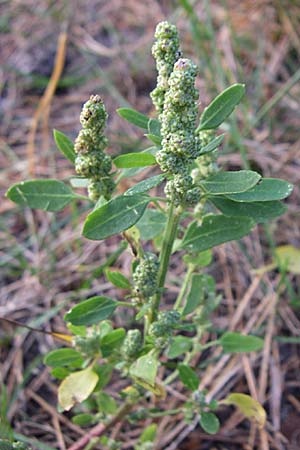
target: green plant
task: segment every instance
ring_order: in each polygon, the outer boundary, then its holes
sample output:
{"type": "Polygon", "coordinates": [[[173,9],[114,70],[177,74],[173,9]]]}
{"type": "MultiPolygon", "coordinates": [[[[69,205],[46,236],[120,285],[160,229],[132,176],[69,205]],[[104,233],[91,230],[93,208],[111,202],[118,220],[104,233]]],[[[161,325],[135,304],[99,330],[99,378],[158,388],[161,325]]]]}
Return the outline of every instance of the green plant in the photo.
{"type": "MultiPolygon", "coordinates": [[[[72,180],[72,187],[59,180],[31,180],[13,185],[6,194],[9,198],[20,205],[56,212],[76,200],[86,201],[93,208],[84,221],[83,236],[93,240],[103,240],[119,234],[121,252],[128,248],[132,254],[132,267],[130,275],[111,269],[108,262],[105,272],[107,279],[121,291],[118,299],[105,296],[96,296],[78,303],[64,316],[72,335],[72,348],[55,349],[45,357],[45,363],[52,367],[52,375],[61,380],[58,397],[61,410],[69,410],[77,403],[83,404],[73,419],[79,425],[94,425],[92,434],[87,433],[72,449],[83,448],[93,436],[102,436],[102,445],[117,448],[118,444],[103,436],[110,427],[125,417],[132,422],[182,412],[188,422],[198,417],[202,428],[209,433],[216,433],[220,424],[215,413],[219,403],[237,405],[249,417],[254,417],[262,425],[266,414],[259,404],[249,397],[233,393],[221,402],[207,400],[205,392],[198,391],[199,381],[198,368],[190,366],[193,356],[209,347],[220,346],[223,352],[250,352],[263,348],[263,338],[227,332],[202,346],[202,337],[211,329],[210,316],[220,302],[213,277],[203,272],[212,260],[212,248],[225,242],[239,239],[248,234],[257,223],[263,223],[284,214],[285,206],[279,201],[291,194],[292,186],[284,180],[265,178],[252,170],[224,171],[217,165],[218,149],[225,135],[216,135],[217,128],[225,121],[242,99],[245,89],[244,84],[234,84],[221,93],[203,111],[198,119],[198,92],[195,87],[197,68],[191,60],[182,58],[176,26],[163,22],[157,26],[153,51],[158,71],[157,86],[151,94],[159,118],[150,118],[132,109],[122,108],[117,111],[121,117],[144,130],[152,146],[140,152],[123,154],[112,159],[104,151],[108,143],[104,133],[107,116],[105,107],[99,95],[94,95],[84,104],[80,118],[82,127],[74,145],[62,132],[54,131],[56,145],[75,167],[78,177],[72,180]],[[167,397],[165,386],[179,378],[190,394],[189,400],[174,410],[147,407],[144,396],[155,395],[158,400],[167,397]],[[167,291],[165,283],[170,267],[170,258],[175,252],[186,269],[177,298],[167,291]],[[161,172],[139,182],[121,194],[117,191],[120,181],[151,166],[161,172]],[[105,388],[115,373],[127,380],[127,385],[116,398],[107,394],[105,388]],[[111,318],[118,307],[132,310],[131,319],[121,328],[114,328],[111,318]],[[164,184],[164,195],[152,196],[150,190],[164,184]],[[88,188],[88,197],[76,194],[73,189],[84,186],[88,188]],[[167,369],[161,378],[159,368],[163,366],[167,369]],[[168,296],[168,305],[160,300],[168,296]]],[[[156,431],[154,422],[142,435],[136,449],[152,449],[156,431]]]]}

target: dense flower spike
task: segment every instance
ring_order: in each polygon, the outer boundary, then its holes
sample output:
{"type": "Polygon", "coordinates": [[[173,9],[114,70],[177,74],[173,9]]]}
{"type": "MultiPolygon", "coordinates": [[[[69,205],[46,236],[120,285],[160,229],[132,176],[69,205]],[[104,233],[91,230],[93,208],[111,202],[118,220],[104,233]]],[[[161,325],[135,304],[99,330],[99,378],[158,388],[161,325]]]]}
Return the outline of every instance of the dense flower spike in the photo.
{"type": "MultiPolygon", "coordinates": [[[[217,161],[218,151],[214,149],[214,151],[203,155],[197,158],[196,162],[197,168],[194,169],[191,174],[193,179],[194,183],[209,177],[209,176],[214,174],[218,169],[216,161],[217,161]]],[[[201,147],[206,146],[214,137],[214,130],[208,130],[206,131],[201,131],[198,135],[201,147]]]]}
{"type": "Polygon", "coordinates": [[[115,184],[110,174],[112,163],[110,156],[106,155],[104,151],[107,145],[107,139],[103,134],[106,122],[108,116],[101,98],[99,95],[92,95],[88,101],[84,105],[81,112],[80,119],[83,128],[80,131],[76,139],[74,148],[77,155],[75,162],[75,169],[78,174],[88,179],[88,190],[89,196],[92,201],[97,201],[102,195],[105,199],[109,199],[115,187],[115,184]]]}
{"type": "Polygon", "coordinates": [[[157,278],[159,266],[158,257],[154,254],[147,251],[144,256],[140,261],[133,274],[134,288],[135,291],[138,295],[148,299],[157,293],[157,278]]]}
{"type": "Polygon", "coordinates": [[[176,26],[170,24],[166,21],[165,21],[158,24],[156,28],[155,35],[156,40],[152,48],[152,53],[156,61],[157,70],[158,70],[157,86],[150,94],[154,105],[159,113],[162,113],[164,105],[165,95],[168,89],[168,80],[173,70],[174,64],[180,58],[179,38],[176,26]]]}
{"type": "Polygon", "coordinates": [[[126,359],[130,359],[136,356],[139,351],[141,350],[142,346],[142,336],[140,330],[136,329],[133,329],[128,331],[122,346],[121,350],[123,355],[126,359]]]}

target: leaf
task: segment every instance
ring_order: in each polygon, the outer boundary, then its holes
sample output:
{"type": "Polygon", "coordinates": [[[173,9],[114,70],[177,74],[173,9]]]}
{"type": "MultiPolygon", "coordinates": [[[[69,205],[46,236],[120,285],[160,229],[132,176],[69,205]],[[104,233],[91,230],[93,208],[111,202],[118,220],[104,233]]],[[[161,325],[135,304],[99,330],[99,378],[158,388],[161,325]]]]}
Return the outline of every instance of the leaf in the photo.
{"type": "Polygon", "coordinates": [[[111,316],[118,305],[118,302],[108,297],[100,296],[96,296],[80,303],[72,308],[69,312],[65,314],[64,319],[65,320],[72,323],[74,325],[87,325],[85,326],[96,324],[102,320],[109,318],[111,316]]]}
{"type": "Polygon", "coordinates": [[[53,133],[55,142],[58,148],[61,152],[68,160],[74,164],[75,163],[76,155],[74,148],[73,142],[63,133],[55,129],[54,128],[53,133]]]}
{"type": "Polygon", "coordinates": [[[110,381],[112,376],[113,369],[113,365],[111,364],[102,364],[101,366],[97,365],[94,368],[94,370],[97,374],[99,378],[97,385],[95,389],[96,390],[100,390],[104,388],[110,381]]]}
{"type": "Polygon", "coordinates": [[[264,345],[264,340],[258,337],[250,335],[243,335],[237,332],[228,332],[223,334],[220,340],[220,345],[222,346],[225,353],[236,353],[257,351],[262,349],[264,345]]]}
{"type": "Polygon", "coordinates": [[[71,189],[61,181],[53,179],[43,180],[32,180],[14,184],[6,193],[7,197],[14,202],[18,204],[27,206],[34,209],[41,209],[47,211],[55,212],[61,210],[73,200],[76,196],[71,189]]]}
{"type": "Polygon", "coordinates": [[[148,124],[148,132],[153,135],[161,137],[161,124],[159,120],[152,118],[150,118],[148,124]]]}
{"type": "Polygon", "coordinates": [[[120,108],[116,110],[117,114],[127,121],[143,129],[148,129],[148,124],[149,118],[143,114],[131,108],[120,108]]]}
{"type": "Polygon", "coordinates": [[[161,234],[165,227],[166,223],[166,217],[163,213],[152,208],[148,208],[145,212],[141,219],[137,222],[136,226],[140,232],[140,238],[143,240],[150,240],[161,234]]]}
{"type": "Polygon", "coordinates": [[[50,372],[53,377],[59,379],[59,380],[63,380],[65,378],[70,374],[70,370],[69,370],[64,367],[54,367],[50,372]]]}
{"type": "Polygon", "coordinates": [[[165,174],[161,174],[149,178],[140,182],[136,184],[125,192],[124,195],[128,195],[141,194],[146,192],[162,183],[165,178],[165,174]]]}
{"type": "Polygon", "coordinates": [[[151,424],[144,429],[140,437],[140,442],[143,443],[150,442],[154,442],[154,441],[156,437],[157,428],[157,424],[153,423],[154,424],[151,424]]]}
{"type": "Polygon", "coordinates": [[[112,415],[113,413],[114,415],[117,410],[117,404],[113,397],[104,392],[99,392],[98,396],[97,397],[97,403],[99,410],[100,411],[107,415],[112,415]]]}
{"type": "Polygon", "coordinates": [[[131,285],[128,279],[120,272],[116,271],[112,271],[108,269],[106,269],[105,272],[107,279],[115,286],[122,289],[130,289],[131,287],[131,285]]]}
{"type": "Polygon", "coordinates": [[[201,252],[193,254],[187,254],[183,256],[183,259],[186,265],[191,264],[195,266],[200,268],[208,266],[212,261],[212,253],[211,249],[210,249],[203,252],[201,252]]]}
{"type": "Polygon", "coordinates": [[[252,419],[256,421],[260,428],[264,427],[266,420],[266,413],[264,409],[259,402],[255,400],[250,396],[245,394],[235,393],[231,393],[224,399],[218,402],[220,404],[233,405],[239,408],[243,415],[249,419],[252,419]]]}
{"type": "Polygon", "coordinates": [[[128,229],[136,223],[142,216],[150,199],[149,197],[139,194],[129,196],[120,196],[111,200],[104,205],[88,215],[84,224],[83,235],[87,238],[94,240],[101,240],[128,229]]]}
{"type": "Polygon", "coordinates": [[[70,348],[60,348],[62,349],[57,349],[50,352],[46,355],[44,359],[44,363],[52,367],[59,367],[68,366],[77,367],[81,367],[84,361],[80,353],[74,349],[70,348]]]}
{"type": "Polygon", "coordinates": [[[156,146],[160,147],[161,146],[162,138],[159,136],[149,133],[144,135],[146,136],[146,137],[153,142],[156,146]]]}
{"type": "Polygon", "coordinates": [[[280,246],[275,248],[275,252],[276,262],[286,270],[291,273],[296,274],[300,274],[300,250],[291,245],[283,245],[285,246],[280,246]]]}
{"type": "Polygon", "coordinates": [[[235,107],[239,104],[245,92],[245,84],[235,84],[226,89],[215,98],[204,110],[200,118],[200,123],[196,131],[198,131],[217,128],[232,112],[235,107]]]}
{"type": "Polygon", "coordinates": [[[273,219],[283,214],[287,210],[286,206],[279,201],[261,202],[257,202],[245,203],[237,202],[221,197],[214,197],[209,199],[223,214],[234,217],[236,216],[240,217],[244,216],[252,218],[256,223],[263,223],[273,219]]]}
{"type": "MultiPolygon", "coordinates": [[[[127,169],[123,169],[119,177],[119,180],[126,178],[132,177],[142,172],[147,166],[145,167],[138,167],[127,169]]],[[[158,150],[156,146],[151,146],[141,151],[141,153],[145,153],[155,155],[157,151],[158,150]]]]}
{"type": "Polygon", "coordinates": [[[171,359],[176,358],[181,355],[189,351],[192,345],[192,339],[188,337],[182,336],[178,335],[180,336],[175,336],[172,340],[167,352],[167,357],[171,359]]]}
{"type": "Polygon", "coordinates": [[[88,426],[94,423],[95,423],[96,419],[94,415],[89,414],[85,413],[80,413],[82,414],[78,414],[71,419],[73,423],[82,427],[84,426],[88,426]]]}
{"type": "Polygon", "coordinates": [[[58,399],[59,403],[63,410],[69,411],[73,407],[76,402],[80,403],[87,399],[94,389],[98,381],[98,375],[93,371],[91,367],[87,367],[89,368],[71,374],[64,379],[59,387],[58,392],[58,399]]]}
{"type": "Polygon", "coordinates": [[[111,355],[112,352],[121,346],[126,335],[126,332],[124,328],[118,328],[105,335],[101,340],[100,345],[102,356],[105,358],[111,355]]]}
{"type": "Polygon", "coordinates": [[[210,276],[206,274],[193,274],[191,282],[191,285],[186,301],[182,314],[182,316],[189,314],[194,311],[198,307],[204,304],[205,300],[205,297],[209,297],[212,292],[213,296],[215,293],[215,283],[214,279],[210,276]]]}
{"type": "Polygon", "coordinates": [[[0,449],[3,450],[14,450],[15,448],[12,443],[8,440],[6,440],[0,439],[0,449]]]}
{"type": "Polygon", "coordinates": [[[225,134],[223,134],[218,136],[209,142],[206,146],[202,147],[200,152],[199,156],[201,156],[204,154],[209,153],[215,150],[222,142],[224,138],[225,134]]]}
{"type": "Polygon", "coordinates": [[[199,251],[203,251],[229,241],[233,240],[237,240],[248,234],[254,226],[254,222],[250,218],[244,217],[237,217],[235,218],[222,215],[208,215],[204,217],[201,227],[197,222],[192,222],[188,228],[182,242],[181,247],[193,252],[199,251]]]}
{"type": "Polygon", "coordinates": [[[149,353],[144,355],[139,358],[130,366],[129,373],[131,377],[138,380],[142,380],[148,383],[152,386],[156,385],[155,384],[155,380],[158,368],[158,361],[155,355],[149,353]]]}
{"type": "Polygon", "coordinates": [[[218,418],[214,413],[208,412],[201,412],[199,422],[204,431],[208,433],[209,434],[216,434],[218,431],[220,427],[220,423],[218,418]]]}
{"type": "Polygon", "coordinates": [[[113,162],[117,168],[127,168],[144,167],[154,165],[156,164],[156,160],[154,156],[152,154],[148,153],[142,153],[132,152],[134,153],[129,153],[120,155],[114,158],[113,162]]]}
{"type": "Polygon", "coordinates": [[[227,197],[236,202],[261,202],[279,200],[283,199],[290,195],[293,189],[293,185],[284,180],[271,178],[263,178],[259,183],[250,189],[245,192],[227,195],[227,197]]]}
{"type": "Polygon", "coordinates": [[[216,174],[211,176],[201,183],[201,186],[210,194],[216,195],[225,194],[238,193],[246,191],[251,188],[258,183],[261,177],[258,173],[248,170],[242,170],[240,171],[234,171],[220,172],[216,174]]]}
{"type": "Polygon", "coordinates": [[[189,389],[194,392],[198,389],[199,384],[199,380],[197,375],[193,369],[189,366],[184,364],[179,364],[178,367],[179,377],[183,384],[189,389]]]}

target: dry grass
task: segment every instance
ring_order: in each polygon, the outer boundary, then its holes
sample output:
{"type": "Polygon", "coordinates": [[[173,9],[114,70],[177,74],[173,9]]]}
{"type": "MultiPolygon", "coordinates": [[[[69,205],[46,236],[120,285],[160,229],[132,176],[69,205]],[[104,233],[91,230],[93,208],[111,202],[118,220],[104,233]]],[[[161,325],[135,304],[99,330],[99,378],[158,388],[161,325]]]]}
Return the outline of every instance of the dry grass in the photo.
{"type": "MultiPolygon", "coordinates": [[[[216,251],[211,272],[217,277],[218,289],[224,296],[219,312],[213,319],[214,327],[265,334],[265,349],[260,353],[248,356],[220,356],[216,351],[208,354],[211,362],[203,373],[201,388],[208,390],[209,397],[220,399],[230,391],[248,392],[263,403],[269,413],[265,431],[259,431],[233,410],[220,410],[222,428],[216,437],[203,434],[195,423],[187,425],[180,415],[162,419],[159,424],[159,449],[296,450],[300,448],[300,364],[299,345],[279,343],[273,336],[300,336],[299,307],[299,278],[288,274],[285,279],[276,271],[257,276],[253,270],[270,262],[272,245],[291,244],[300,247],[299,187],[300,175],[300,83],[295,81],[300,59],[300,9],[296,1],[211,1],[211,25],[208,19],[204,1],[196,1],[194,10],[204,25],[200,30],[201,41],[192,40],[190,22],[184,10],[172,1],[100,0],[65,2],[11,0],[0,3],[1,29],[1,112],[1,189],[3,194],[10,185],[27,177],[31,166],[37,176],[67,178],[73,173],[70,165],[55,151],[51,131],[55,127],[74,138],[79,128],[78,118],[82,102],[92,93],[101,93],[110,114],[108,133],[113,154],[135,145],[142,146],[141,135],[118,118],[114,111],[117,107],[129,104],[144,112],[150,112],[152,108],[148,95],[155,83],[155,69],[150,53],[153,31],[157,22],[167,17],[178,24],[187,53],[200,60],[201,79],[199,83],[201,100],[204,106],[216,91],[222,90],[224,84],[237,80],[247,82],[248,101],[237,113],[237,120],[231,124],[232,136],[220,161],[235,168],[242,167],[246,156],[249,164],[269,176],[281,177],[295,183],[296,187],[288,202],[288,213],[269,227],[259,227],[239,245],[235,243],[221,246],[216,251]],[[55,94],[46,105],[44,127],[37,128],[29,159],[26,151],[33,118],[53,70],[59,32],[67,29],[68,39],[65,66],[55,94]]],[[[54,218],[51,214],[21,210],[3,197],[0,207],[1,218],[2,268],[0,303],[0,315],[47,329],[64,330],[62,315],[73,299],[85,298],[99,292],[107,292],[110,288],[102,277],[86,280],[115,248],[115,239],[103,244],[80,239],[81,207],[73,207],[54,218]]],[[[86,433],[56,409],[56,386],[42,363],[42,356],[56,345],[51,337],[22,330],[15,332],[6,322],[1,322],[1,381],[5,383],[8,401],[7,417],[16,432],[57,449],[64,450],[86,433]]],[[[125,424],[113,428],[112,437],[128,442],[122,448],[133,448],[143,423],[133,428],[125,424]]],[[[168,407],[175,407],[186,395],[179,383],[168,390],[168,407]]],[[[129,257],[124,254],[118,262],[125,273],[129,271],[129,257]]],[[[112,395],[120,389],[116,382],[111,388],[112,395]]],[[[33,448],[44,448],[39,444],[32,444],[33,448]]],[[[203,362],[203,355],[193,363],[203,362]]]]}

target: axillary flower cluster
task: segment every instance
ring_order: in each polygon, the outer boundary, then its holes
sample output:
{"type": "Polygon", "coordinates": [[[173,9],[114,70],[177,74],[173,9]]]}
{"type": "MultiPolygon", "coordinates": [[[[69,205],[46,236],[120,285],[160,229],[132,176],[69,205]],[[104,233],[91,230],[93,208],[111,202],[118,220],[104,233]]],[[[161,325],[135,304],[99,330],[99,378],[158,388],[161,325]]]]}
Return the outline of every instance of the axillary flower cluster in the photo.
{"type": "Polygon", "coordinates": [[[76,139],[74,148],[77,155],[75,162],[75,169],[78,174],[88,179],[88,190],[89,196],[92,201],[97,201],[102,195],[105,199],[109,199],[115,187],[115,184],[110,173],[112,166],[112,161],[110,156],[103,152],[107,146],[107,139],[103,134],[108,115],[103,102],[99,95],[92,95],[88,101],[84,104],[80,116],[80,120],[82,127],[76,139]]]}
{"type": "Polygon", "coordinates": [[[158,112],[161,124],[162,148],[157,154],[157,161],[162,171],[167,173],[169,179],[165,188],[166,197],[177,206],[189,206],[197,204],[200,198],[200,189],[190,175],[192,164],[199,156],[203,145],[201,137],[196,130],[196,122],[198,111],[198,92],[195,88],[195,80],[197,73],[197,67],[190,59],[180,58],[179,40],[176,27],[166,22],[160,22],[157,27],[155,33],[156,41],[151,49],[156,62],[158,73],[157,86],[151,94],[153,102],[158,112]]]}

